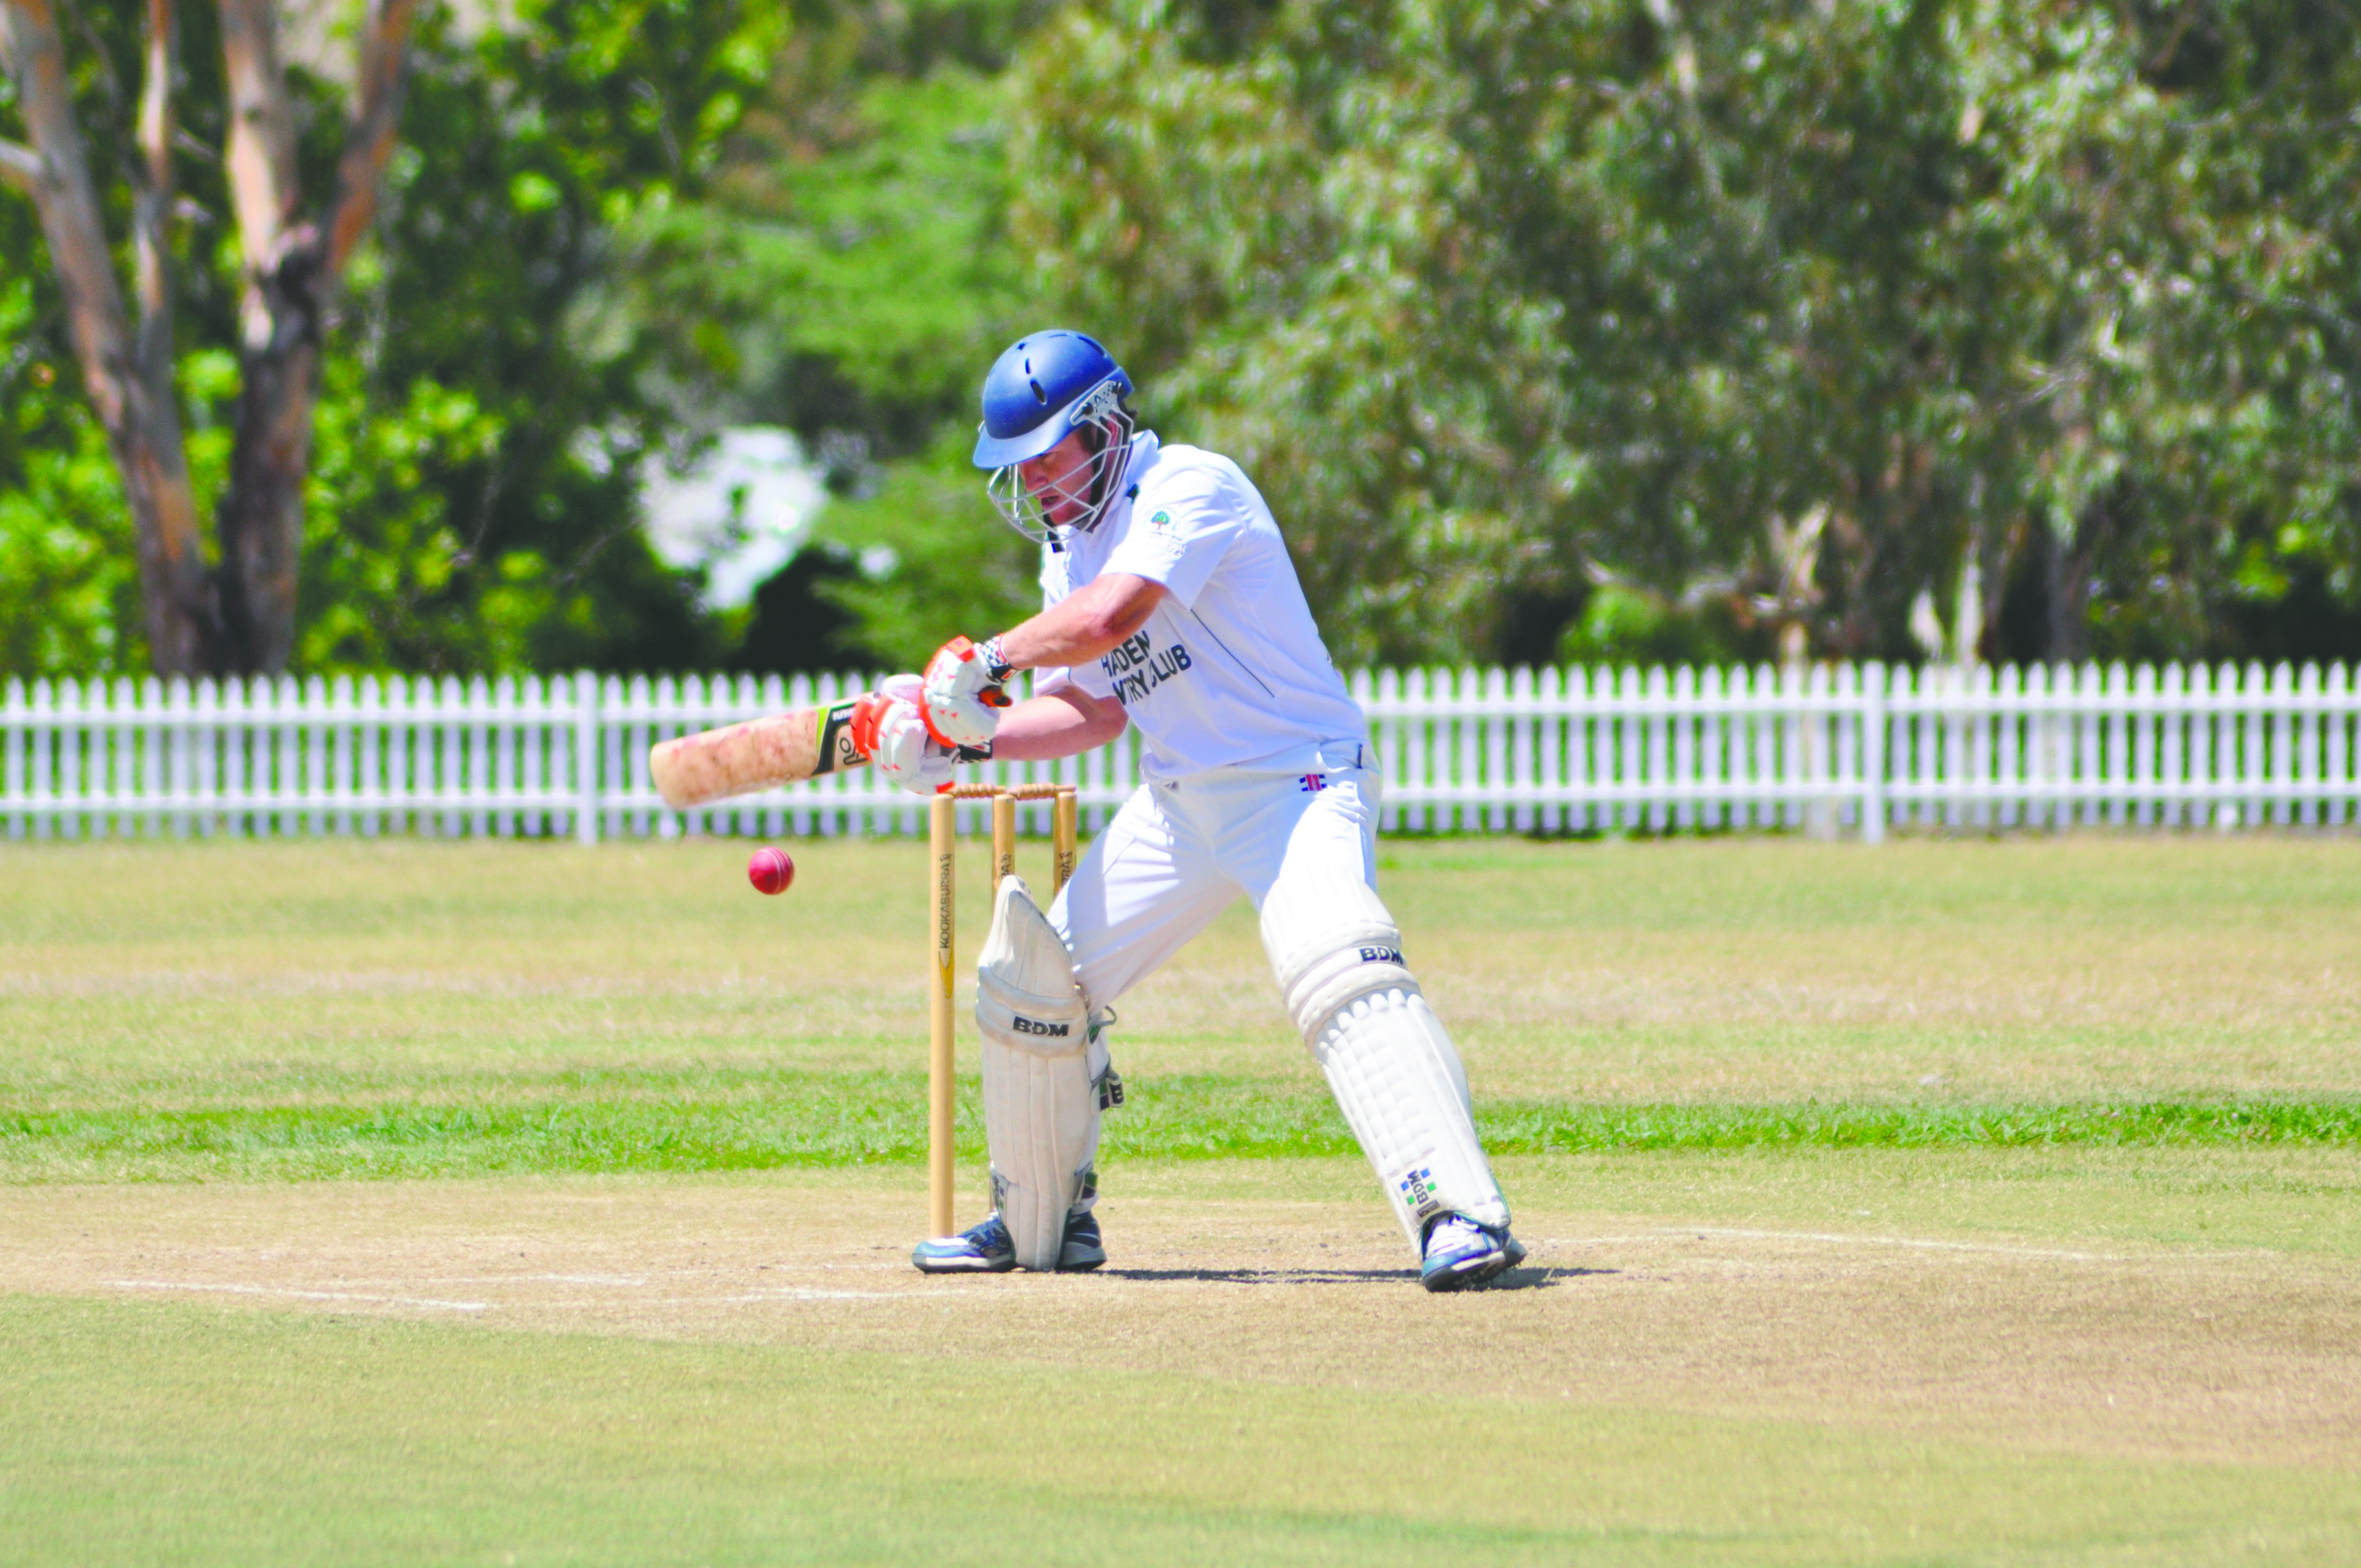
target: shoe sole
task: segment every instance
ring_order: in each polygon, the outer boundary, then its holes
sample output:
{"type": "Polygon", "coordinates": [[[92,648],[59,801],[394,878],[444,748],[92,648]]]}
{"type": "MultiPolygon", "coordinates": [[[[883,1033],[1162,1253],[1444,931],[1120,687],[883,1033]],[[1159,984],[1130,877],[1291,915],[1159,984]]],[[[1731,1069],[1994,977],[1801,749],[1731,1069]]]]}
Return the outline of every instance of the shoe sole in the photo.
{"type": "Polygon", "coordinates": [[[1498,1277],[1521,1262],[1524,1255],[1522,1249],[1512,1251],[1500,1249],[1482,1259],[1456,1269],[1431,1276],[1422,1276],[1421,1283],[1431,1293],[1445,1293],[1481,1286],[1498,1277]]]}
{"type": "Polygon", "coordinates": [[[1071,1261],[1061,1257],[1055,1272],[1062,1273],[1086,1273],[1101,1267],[1107,1260],[1104,1252],[1096,1255],[1071,1261]]]}
{"type": "Polygon", "coordinates": [[[913,1266],[919,1272],[932,1274],[998,1273],[1013,1271],[1016,1266],[1015,1259],[1011,1257],[1004,1260],[985,1259],[913,1259],[913,1266]]]}

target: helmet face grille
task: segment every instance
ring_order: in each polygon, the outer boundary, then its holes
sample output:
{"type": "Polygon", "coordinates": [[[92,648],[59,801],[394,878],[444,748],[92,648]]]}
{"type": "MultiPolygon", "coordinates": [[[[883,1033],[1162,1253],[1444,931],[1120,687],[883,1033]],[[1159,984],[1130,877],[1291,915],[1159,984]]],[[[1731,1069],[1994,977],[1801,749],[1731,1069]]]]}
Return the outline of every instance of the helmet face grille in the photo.
{"type": "Polygon", "coordinates": [[[1093,529],[1104,517],[1118,489],[1129,457],[1135,418],[1121,405],[1119,389],[1110,381],[1093,389],[1082,401],[1072,428],[1093,439],[1095,445],[1089,461],[1060,482],[1027,489],[1020,465],[1012,464],[992,471],[986,491],[1003,519],[1024,536],[1038,543],[1060,546],[1070,536],[1093,529]],[[1055,520],[1060,513],[1073,520],[1063,523],[1055,520]]]}
{"type": "Polygon", "coordinates": [[[1038,543],[1053,544],[1059,543],[1060,532],[1049,522],[1045,506],[1024,489],[1018,466],[1013,465],[993,471],[986,482],[987,494],[1002,519],[1021,534],[1038,543]]]}

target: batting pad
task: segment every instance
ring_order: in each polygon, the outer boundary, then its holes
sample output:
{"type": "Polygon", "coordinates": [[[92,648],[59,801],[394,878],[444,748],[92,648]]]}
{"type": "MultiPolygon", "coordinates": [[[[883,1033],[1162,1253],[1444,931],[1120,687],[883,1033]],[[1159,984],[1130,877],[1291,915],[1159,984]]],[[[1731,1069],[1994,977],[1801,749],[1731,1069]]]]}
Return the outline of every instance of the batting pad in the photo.
{"type": "Polygon", "coordinates": [[[1094,1161],[1099,1132],[1100,1104],[1087,1059],[1089,1010],[1076,980],[1068,949],[1031,898],[1026,882],[1012,874],[999,883],[992,926],[979,960],[976,1017],[983,1038],[981,1062],[987,1138],[995,1192],[1021,1267],[1054,1270],[1061,1249],[1065,1221],[1094,1161]]]}
{"type": "Polygon", "coordinates": [[[1420,1245],[1426,1222],[1448,1211],[1496,1228],[1508,1225],[1509,1213],[1476,1134],[1465,1072],[1455,1047],[1403,961],[1398,927],[1374,891],[1356,878],[1282,875],[1264,902],[1260,929],[1288,1007],[1411,1241],[1420,1245]]]}

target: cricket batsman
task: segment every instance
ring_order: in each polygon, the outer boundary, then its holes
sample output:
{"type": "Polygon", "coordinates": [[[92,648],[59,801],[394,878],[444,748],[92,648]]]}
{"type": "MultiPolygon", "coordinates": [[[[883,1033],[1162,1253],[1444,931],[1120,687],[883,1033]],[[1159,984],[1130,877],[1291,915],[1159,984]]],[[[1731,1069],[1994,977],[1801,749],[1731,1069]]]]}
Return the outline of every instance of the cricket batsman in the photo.
{"type": "Polygon", "coordinates": [[[1272,512],[1231,460],[1136,428],[1129,378],[1106,348],[1082,333],[1048,330],[1007,348],[986,375],[974,459],[1003,517],[1043,547],[1043,611],[982,641],[953,638],[918,675],[895,675],[855,711],[852,742],[900,785],[925,794],[949,785],[955,761],[1056,759],[1100,746],[1138,726],[1146,782],[1097,838],[1045,916],[1016,877],[1003,880],[978,968],[981,1066],[994,1212],[965,1234],[921,1242],[913,1261],[927,1273],[1093,1268],[1104,1262],[1093,1171],[1103,1111],[1121,1099],[1105,1037],[1114,1003],[1172,956],[1242,893],[1258,907],[1261,934],[1284,1000],[1419,1255],[1423,1286],[1438,1292],[1485,1284],[1525,1255],[1473,1125],[1464,1066],[1404,959],[1399,929],[1373,886],[1381,781],[1368,751],[1364,718],[1323,646],[1272,512]],[[1031,669],[1037,695],[1012,706],[1004,690],[1013,672],[1031,669]]]}

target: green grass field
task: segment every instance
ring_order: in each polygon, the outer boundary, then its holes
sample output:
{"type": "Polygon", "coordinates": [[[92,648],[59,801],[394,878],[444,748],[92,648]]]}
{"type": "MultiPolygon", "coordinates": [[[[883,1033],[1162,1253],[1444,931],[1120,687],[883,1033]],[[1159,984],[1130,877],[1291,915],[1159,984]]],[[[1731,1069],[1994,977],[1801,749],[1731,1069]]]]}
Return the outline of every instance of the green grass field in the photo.
{"type": "MultiPolygon", "coordinates": [[[[1105,1275],[927,1283],[903,1262],[923,1209],[923,854],[908,843],[799,843],[796,888],[765,900],[745,887],[742,845],[17,845],[0,851],[0,1560],[34,1563],[1571,1562],[1669,1563],[2333,1563],[2361,1560],[2361,844],[2343,838],[2092,838],[1995,841],[1389,842],[1383,880],[1416,967],[1466,1054],[1483,1127],[1535,1256],[1507,1290],[1427,1299],[1315,1070],[1286,1027],[1243,908],[1123,1004],[1116,1052],[1133,1099],[1107,1123],[1105,1275]]],[[[966,948],[983,932],[982,847],[963,863],[966,948]]],[[[972,1081],[961,1158],[981,1161],[972,1081]]]]}
{"type": "MultiPolygon", "coordinates": [[[[0,1169],[26,1179],[723,1169],[919,1158],[923,1140],[922,851],[892,842],[804,845],[798,887],[773,901],[744,886],[740,847],[368,846],[17,849],[0,860],[15,895],[0,910],[0,1027],[15,1047],[0,1069],[0,1169]]],[[[1389,844],[1384,877],[1418,967],[1467,1056],[1492,1146],[1510,1151],[1802,1144],[2361,1141],[2361,846],[2350,841],[2091,840],[1856,847],[1767,842],[1560,845],[1475,842],[1389,844]]],[[[1137,1098],[1108,1132],[1114,1158],[1350,1153],[1349,1136],[1280,1014],[1243,905],[1126,1005],[1119,1061],[1137,1098]]],[[[982,851],[970,855],[965,936],[982,934],[982,851]]]]}

